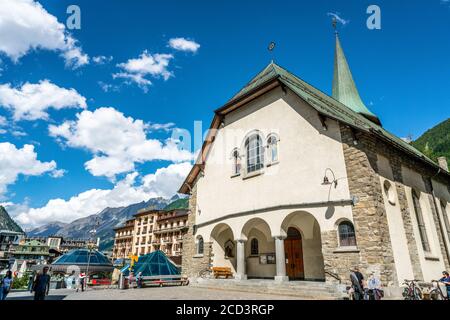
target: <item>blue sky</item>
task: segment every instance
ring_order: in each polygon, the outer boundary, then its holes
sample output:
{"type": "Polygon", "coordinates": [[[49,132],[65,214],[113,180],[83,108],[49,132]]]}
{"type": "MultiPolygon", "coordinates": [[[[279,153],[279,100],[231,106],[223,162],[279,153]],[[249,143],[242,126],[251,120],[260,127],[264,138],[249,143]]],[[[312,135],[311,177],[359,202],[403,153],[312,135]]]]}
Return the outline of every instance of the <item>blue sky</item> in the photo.
{"type": "Polygon", "coordinates": [[[215,110],[219,107],[271,61],[266,47],[271,40],[277,42],[273,57],[277,63],[330,95],[333,70],[334,37],[328,12],[336,13],[349,23],[339,26],[341,41],[362,98],[388,130],[401,137],[412,135],[415,139],[426,130],[449,117],[450,55],[450,1],[376,1],[381,10],[382,30],[369,30],[366,26],[368,1],[215,1],[127,1],[5,0],[0,3],[0,15],[14,16],[0,26],[0,68],[0,145],[7,158],[0,169],[0,199],[22,225],[31,226],[55,220],[67,221],[96,212],[106,206],[126,205],[153,196],[171,196],[189,168],[189,155],[177,152],[169,138],[171,128],[182,128],[192,131],[195,120],[203,121],[205,131],[215,110]],[[64,104],[59,108],[40,106],[30,101],[30,108],[39,108],[40,114],[20,113],[20,106],[36,89],[63,95],[64,104]],[[81,10],[81,30],[61,29],[52,17],[65,24],[67,6],[77,4],[81,10]],[[153,153],[128,155],[148,144],[154,147],[153,153]],[[190,47],[169,45],[170,39],[182,38],[190,47]],[[33,22],[28,30],[16,24],[21,18],[33,22]],[[160,61],[143,68],[138,60],[153,59],[160,61]],[[19,163],[13,159],[26,154],[27,161],[19,163]],[[116,139],[124,132],[130,135],[127,141],[116,139]],[[96,120],[103,131],[90,130],[96,120]],[[91,139],[82,135],[97,132],[91,139]],[[7,163],[15,168],[13,173],[7,163]]]}

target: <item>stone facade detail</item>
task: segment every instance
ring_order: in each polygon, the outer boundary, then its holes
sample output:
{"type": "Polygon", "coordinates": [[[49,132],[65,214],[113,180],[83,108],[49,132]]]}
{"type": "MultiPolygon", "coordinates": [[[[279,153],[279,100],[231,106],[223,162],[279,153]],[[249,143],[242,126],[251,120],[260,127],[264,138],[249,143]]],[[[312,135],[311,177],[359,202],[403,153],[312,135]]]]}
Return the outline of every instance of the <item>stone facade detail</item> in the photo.
{"type": "Polygon", "coordinates": [[[189,210],[190,212],[188,222],[189,228],[187,232],[183,238],[183,245],[182,266],[181,275],[189,277],[197,277],[202,270],[209,268],[211,261],[211,242],[204,242],[204,255],[196,255],[196,249],[195,222],[197,203],[197,189],[196,184],[192,190],[189,201],[189,210]]]}
{"type": "MultiPolygon", "coordinates": [[[[325,265],[328,270],[337,274],[344,279],[348,279],[348,268],[355,264],[360,266],[361,270],[366,274],[370,271],[379,271],[382,282],[388,285],[397,282],[395,265],[384,204],[377,163],[377,155],[381,155],[389,160],[392,171],[403,221],[412,268],[416,279],[423,279],[417,246],[417,242],[414,235],[411,215],[415,214],[407,203],[406,191],[402,175],[402,166],[409,168],[422,175],[426,187],[432,213],[445,265],[449,269],[449,263],[439,222],[431,191],[431,177],[435,177],[437,173],[433,169],[382,141],[375,136],[362,132],[352,131],[349,127],[341,125],[341,135],[345,160],[347,169],[347,176],[351,195],[359,197],[359,203],[353,207],[353,216],[359,254],[359,261],[354,253],[343,253],[333,250],[337,245],[337,235],[323,233],[322,236],[325,265]]],[[[449,181],[440,181],[438,176],[437,181],[449,186],[449,181]]],[[[333,277],[327,275],[327,281],[333,281],[333,277]]]]}
{"type": "MultiPolygon", "coordinates": [[[[387,285],[391,285],[396,282],[396,274],[389,232],[389,228],[383,202],[382,189],[377,172],[377,141],[372,137],[359,132],[353,132],[350,128],[341,125],[341,136],[350,192],[351,196],[356,196],[359,200],[352,210],[355,229],[358,253],[330,251],[338,247],[336,239],[337,235],[327,234],[322,235],[324,258],[328,271],[338,274],[341,279],[348,280],[350,267],[358,265],[364,275],[374,271],[380,275],[380,280],[387,285]],[[353,143],[356,137],[357,144],[353,143]]],[[[329,274],[326,278],[331,280],[329,274]]]]}
{"type": "Polygon", "coordinates": [[[347,283],[349,280],[349,270],[353,267],[360,264],[360,256],[358,251],[350,252],[337,252],[338,244],[338,236],[336,231],[333,230],[329,231],[321,232],[322,247],[322,251],[324,262],[325,279],[327,283],[333,283],[337,284],[342,283],[347,283]]]}

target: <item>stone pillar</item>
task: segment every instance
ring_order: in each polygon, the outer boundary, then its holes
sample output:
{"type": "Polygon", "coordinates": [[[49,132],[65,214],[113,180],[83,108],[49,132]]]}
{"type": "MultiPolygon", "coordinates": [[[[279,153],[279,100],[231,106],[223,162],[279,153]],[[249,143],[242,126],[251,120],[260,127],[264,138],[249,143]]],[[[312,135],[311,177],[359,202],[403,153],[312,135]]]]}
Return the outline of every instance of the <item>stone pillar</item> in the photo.
{"type": "Polygon", "coordinates": [[[245,258],[245,240],[239,239],[237,241],[236,239],[237,247],[236,253],[237,261],[237,272],[235,278],[239,280],[243,280],[247,279],[246,271],[245,258]]]}
{"type": "Polygon", "coordinates": [[[284,238],[280,236],[281,237],[275,237],[276,265],[276,272],[275,281],[279,281],[280,282],[289,280],[288,276],[286,276],[286,266],[285,255],[284,242],[284,238]]]}

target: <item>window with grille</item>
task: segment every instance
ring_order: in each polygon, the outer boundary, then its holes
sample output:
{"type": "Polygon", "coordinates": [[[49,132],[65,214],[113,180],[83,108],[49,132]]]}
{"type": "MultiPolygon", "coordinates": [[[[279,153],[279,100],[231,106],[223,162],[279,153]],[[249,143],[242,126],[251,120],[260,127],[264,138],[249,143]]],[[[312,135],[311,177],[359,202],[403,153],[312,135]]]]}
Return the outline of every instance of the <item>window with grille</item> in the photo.
{"type": "Polygon", "coordinates": [[[339,236],[339,242],[341,247],[348,246],[356,246],[356,239],[355,232],[353,224],[347,221],[345,221],[340,223],[338,228],[339,236]]]}
{"type": "Polygon", "coordinates": [[[428,240],[426,229],[420,204],[420,200],[419,196],[416,191],[413,190],[412,193],[413,204],[416,218],[418,226],[423,249],[424,251],[429,252],[431,251],[430,246],[428,240]]]}
{"type": "Polygon", "coordinates": [[[259,244],[257,239],[255,238],[254,237],[251,241],[251,255],[258,255],[259,253],[259,244]]]}
{"type": "Polygon", "coordinates": [[[261,137],[257,134],[254,134],[246,140],[246,145],[245,143],[246,148],[247,168],[247,173],[250,173],[259,170],[263,168],[264,162],[264,155],[262,141],[261,137]]]}

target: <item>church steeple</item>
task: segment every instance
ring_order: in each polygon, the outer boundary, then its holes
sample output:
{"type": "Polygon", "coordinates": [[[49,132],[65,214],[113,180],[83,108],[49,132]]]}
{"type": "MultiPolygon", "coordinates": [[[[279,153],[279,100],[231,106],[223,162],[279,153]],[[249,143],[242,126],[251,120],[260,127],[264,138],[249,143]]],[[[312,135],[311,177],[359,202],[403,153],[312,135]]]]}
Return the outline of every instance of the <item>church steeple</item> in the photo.
{"type": "Polygon", "coordinates": [[[364,116],[377,124],[381,125],[381,123],[377,116],[370,111],[365,105],[361,99],[352,76],[349,66],[340,43],[338,34],[336,31],[336,43],[334,67],[334,73],[332,91],[332,97],[345,105],[354,111],[364,116]]]}

